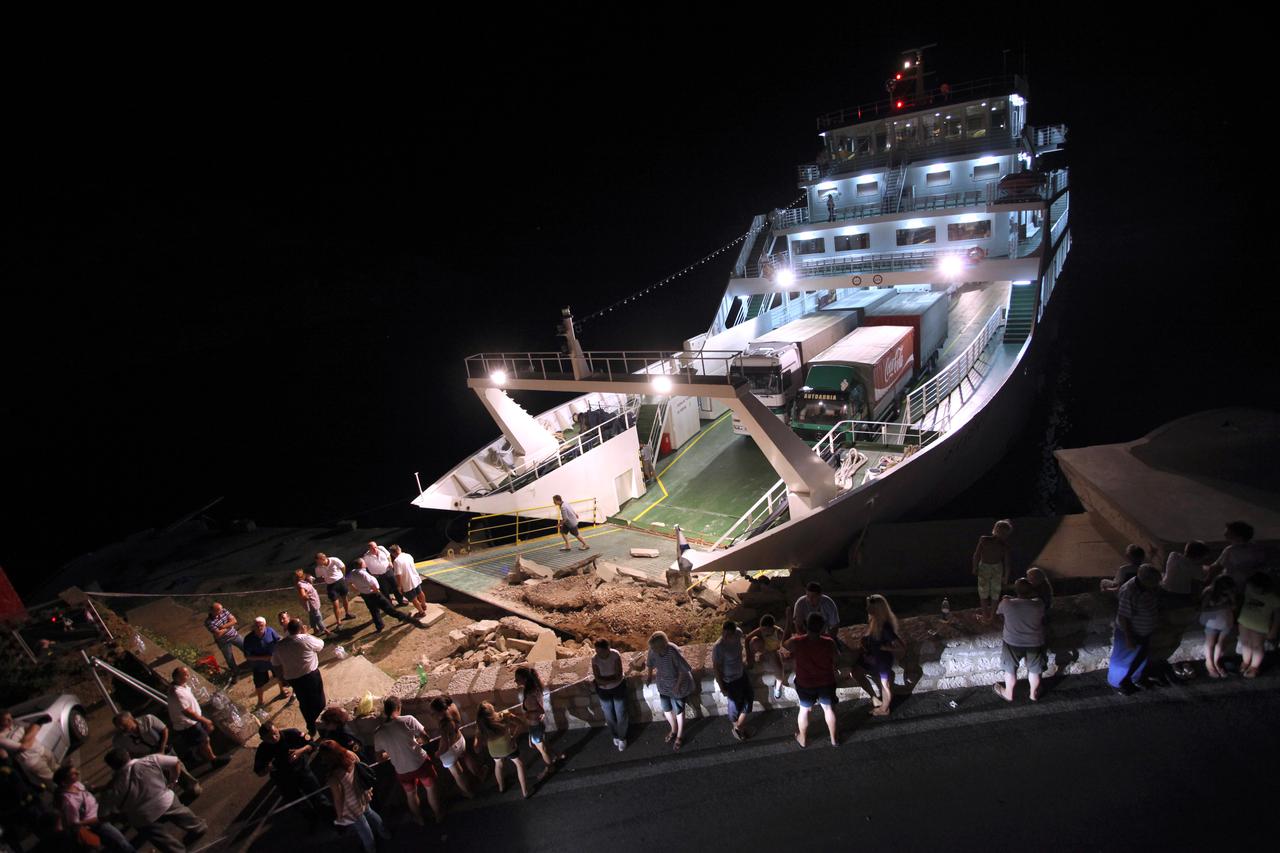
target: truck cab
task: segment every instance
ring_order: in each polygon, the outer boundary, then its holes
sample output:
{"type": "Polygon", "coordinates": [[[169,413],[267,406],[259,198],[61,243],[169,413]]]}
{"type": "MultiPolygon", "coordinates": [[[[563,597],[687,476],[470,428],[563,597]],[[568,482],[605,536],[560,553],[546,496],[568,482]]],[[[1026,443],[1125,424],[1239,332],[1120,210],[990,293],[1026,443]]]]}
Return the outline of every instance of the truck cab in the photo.
{"type": "Polygon", "coordinates": [[[914,329],[910,326],[886,326],[861,327],[818,356],[809,365],[803,386],[799,389],[791,415],[791,427],[808,441],[816,441],[842,420],[867,421],[883,420],[894,412],[900,396],[915,376],[914,329]]]}

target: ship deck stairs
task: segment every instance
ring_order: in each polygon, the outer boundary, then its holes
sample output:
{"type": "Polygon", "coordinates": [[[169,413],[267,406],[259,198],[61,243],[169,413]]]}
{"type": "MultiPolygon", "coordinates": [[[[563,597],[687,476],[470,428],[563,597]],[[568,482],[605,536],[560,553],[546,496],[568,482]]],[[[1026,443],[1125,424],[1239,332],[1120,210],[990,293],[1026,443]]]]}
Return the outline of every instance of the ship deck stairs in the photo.
{"type": "Polygon", "coordinates": [[[1009,300],[1006,325],[1003,339],[1005,343],[1022,344],[1030,334],[1035,319],[1036,299],[1036,290],[1034,285],[1014,285],[1011,289],[1009,300]]]}

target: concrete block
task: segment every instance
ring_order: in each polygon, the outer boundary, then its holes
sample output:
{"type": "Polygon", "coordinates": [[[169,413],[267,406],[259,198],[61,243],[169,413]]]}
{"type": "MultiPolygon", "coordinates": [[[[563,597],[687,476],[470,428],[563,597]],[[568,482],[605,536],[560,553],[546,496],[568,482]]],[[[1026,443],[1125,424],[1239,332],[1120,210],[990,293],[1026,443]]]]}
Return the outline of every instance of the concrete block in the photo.
{"type": "Polygon", "coordinates": [[[657,549],[649,548],[636,548],[634,547],[630,549],[630,555],[634,557],[657,558],[661,552],[657,549]]]}
{"type": "Polygon", "coordinates": [[[498,630],[508,638],[516,638],[531,641],[535,640],[544,633],[552,633],[551,629],[526,619],[514,616],[506,616],[498,620],[498,630]]]}
{"type": "Polygon", "coordinates": [[[616,565],[608,561],[597,559],[594,564],[594,571],[597,577],[606,582],[617,582],[619,579],[619,571],[616,565]]]}
{"type": "Polygon", "coordinates": [[[526,653],[532,650],[535,644],[535,641],[517,639],[515,638],[507,638],[505,641],[508,648],[526,653]]]}
{"type": "Polygon", "coordinates": [[[526,557],[522,556],[517,558],[516,567],[526,577],[536,578],[544,580],[554,579],[555,573],[555,569],[538,563],[526,557]]]}
{"type": "Polygon", "coordinates": [[[446,612],[443,608],[436,604],[427,603],[426,614],[419,620],[424,627],[429,627],[435,624],[444,618],[446,612]]]}
{"type": "Polygon", "coordinates": [[[527,661],[533,664],[556,661],[557,640],[553,633],[547,633],[538,637],[533,646],[527,654],[527,661]]]}

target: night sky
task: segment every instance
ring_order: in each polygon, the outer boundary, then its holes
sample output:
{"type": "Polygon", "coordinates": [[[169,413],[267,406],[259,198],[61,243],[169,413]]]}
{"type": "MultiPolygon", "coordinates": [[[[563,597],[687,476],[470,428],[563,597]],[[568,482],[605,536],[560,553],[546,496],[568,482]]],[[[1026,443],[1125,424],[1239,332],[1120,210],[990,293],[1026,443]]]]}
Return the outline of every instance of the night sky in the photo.
{"type": "MultiPolygon", "coordinates": [[[[904,28],[869,31],[790,16],[739,26],[752,12],[654,14],[648,21],[574,7],[514,15],[437,20],[418,46],[323,43],[292,56],[277,42],[232,40],[213,47],[95,51],[61,57],[60,70],[21,88],[8,108],[10,240],[4,332],[5,521],[0,560],[19,587],[73,556],[142,529],[162,526],[222,495],[213,516],[301,526],[360,515],[362,523],[436,523],[406,506],[417,470],[427,484],[498,432],[463,383],[462,356],[487,349],[555,349],[552,327],[563,304],[584,315],[664,277],[743,233],[753,215],[796,198],[794,167],[817,154],[816,115],[879,97],[901,49],[939,41],[929,57],[935,83],[964,81],[1030,65],[1032,124],[1070,123],[1074,237],[1066,336],[1055,364],[1068,364],[1069,445],[1131,439],[1173,416],[1232,402],[1262,403],[1258,385],[1276,369],[1275,345],[1263,345],[1257,282],[1244,274],[1246,183],[1237,137],[1245,128],[1204,63],[1167,45],[1137,49],[1084,18],[1065,27],[952,33],[904,28]]],[[[708,325],[737,249],[620,312],[585,326],[586,348],[673,347],[708,325]]]]}

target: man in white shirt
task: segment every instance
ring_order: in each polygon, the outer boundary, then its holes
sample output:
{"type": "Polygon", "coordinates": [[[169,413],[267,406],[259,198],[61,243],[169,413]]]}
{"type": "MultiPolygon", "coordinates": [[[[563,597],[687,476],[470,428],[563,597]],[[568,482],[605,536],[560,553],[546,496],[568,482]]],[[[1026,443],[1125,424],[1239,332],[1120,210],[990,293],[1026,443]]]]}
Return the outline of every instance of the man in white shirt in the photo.
{"type": "Polygon", "coordinates": [[[560,551],[570,551],[569,536],[576,538],[581,545],[581,551],[589,550],[589,546],[585,542],[579,532],[579,518],[575,510],[558,495],[553,495],[553,502],[558,508],[560,516],[557,525],[557,531],[565,542],[560,551]]]}
{"type": "Polygon", "coordinates": [[[286,628],[287,636],[276,643],[271,660],[272,668],[293,688],[309,734],[314,736],[317,731],[316,721],[326,704],[323,680],[319,668],[318,653],[324,648],[324,642],[316,637],[309,635],[299,619],[291,619],[286,628]]]}
{"type": "Polygon", "coordinates": [[[418,617],[426,616],[426,603],[425,594],[422,589],[422,580],[417,571],[412,555],[403,552],[398,544],[391,544],[390,549],[390,554],[392,558],[392,570],[398,590],[403,597],[414,606],[418,617]]]}
{"type": "Polygon", "coordinates": [[[391,572],[391,556],[388,549],[371,540],[368,544],[368,550],[362,556],[366,569],[377,581],[380,591],[389,599],[395,598],[398,604],[403,606],[407,603],[400,594],[397,588],[394,577],[391,572]]]}
{"type": "Polygon", "coordinates": [[[186,853],[185,841],[207,832],[207,823],[181,804],[169,785],[179,766],[178,758],[159,754],[131,760],[124,750],[112,749],[105,757],[106,764],[115,772],[102,798],[123,815],[133,827],[161,853],[186,853]]]}
{"type": "Polygon", "coordinates": [[[167,702],[171,728],[176,736],[178,747],[193,755],[208,761],[215,770],[224,766],[231,760],[227,757],[219,757],[214,754],[209,737],[214,728],[212,721],[203,715],[201,706],[195,696],[190,683],[190,672],[185,666],[179,666],[172,672],[172,681],[167,702]]]}
{"type": "MultiPolygon", "coordinates": [[[[159,718],[150,714],[143,714],[135,718],[130,712],[124,711],[114,716],[113,723],[116,733],[112,741],[113,748],[123,750],[132,758],[139,758],[155,754],[172,754],[169,745],[169,730],[159,718]]],[[[201,787],[192,775],[180,763],[179,768],[179,780],[185,790],[196,796],[201,793],[201,787]]]]}
{"type": "Polygon", "coordinates": [[[335,628],[340,627],[340,621],[356,618],[350,613],[348,599],[349,591],[345,576],[346,568],[344,563],[336,557],[330,557],[322,551],[315,554],[315,576],[326,585],[326,593],[333,607],[335,618],[335,628]],[[345,615],[340,615],[339,604],[345,615]]]}
{"type": "Polygon", "coordinates": [[[418,624],[416,617],[407,616],[394,608],[380,590],[379,579],[370,574],[364,563],[364,558],[358,558],[348,577],[353,589],[359,594],[368,609],[377,633],[382,632],[384,625],[381,614],[385,613],[400,621],[418,624]]]}
{"type": "Polygon", "coordinates": [[[385,721],[375,734],[374,746],[384,760],[389,760],[405,793],[407,803],[414,818],[421,822],[421,812],[417,792],[419,786],[424,788],[436,822],[442,821],[441,803],[436,785],[437,778],[433,761],[423,746],[427,736],[423,725],[414,716],[401,716],[401,702],[396,696],[389,696],[384,701],[385,721]]]}

